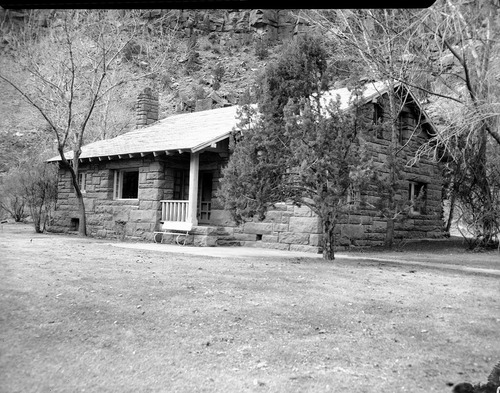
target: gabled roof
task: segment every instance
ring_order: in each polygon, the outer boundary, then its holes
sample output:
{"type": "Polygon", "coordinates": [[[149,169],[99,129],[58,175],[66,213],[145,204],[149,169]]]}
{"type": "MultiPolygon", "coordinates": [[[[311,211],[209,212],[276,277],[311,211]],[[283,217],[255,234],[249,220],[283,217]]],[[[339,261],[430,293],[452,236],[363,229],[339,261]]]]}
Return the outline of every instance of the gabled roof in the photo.
{"type": "MultiPolygon", "coordinates": [[[[125,133],[117,137],[88,144],[82,147],[80,159],[89,159],[101,157],[110,158],[130,157],[129,155],[154,153],[159,154],[167,152],[196,152],[208,147],[215,143],[227,138],[238,124],[237,113],[238,105],[216,109],[173,115],[143,128],[125,133]]],[[[340,109],[345,110],[353,105],[352,91],[347,88],[341,88],[324,92],[321,98],[325,103],[340,98],[340,109]]],[[[371,82],[366,84],[358,103],[362,104],[370,102],[376,97],[382,95],[389,90],[386,82],[371,82]]],[[[409,92],[411,97],[422,113],[427,123],[435,130],[434,126],[427,115],[414,96],[409,92]]],[[[69,152],[64,154],[68,160],[73,158],[73,153],[69,152]]],[[[59,155],[47,161],[60,161],[61,159],[59,155]]]]}
{"type": "MultiPolygon", "coordinates": [[[[332,101],[336,101],[339,97],[339,109],[344,110],[353,107],[356,98],[351,90],[347,88],[342,88],[323,92],[321,98],[322,103],[326,103],[332,101]]],[[[378,81],[376,82],[370,82],[365,85],[361,96],[357,102],[358,105],[362,105],[374,100],[377,97],[381,96],[389,91],[389,84],[385,81],[378,81]]],[[[428,115],[412,92],[401,83],[397,81],[394,85],[395,89],[404,89],[409,95],[421,113],[425,121],[431,128],[432,132],[436,132],[436,127],[433,123],[428,115]]]]}
{"type": "MultiPolygon", "coordinates": [[[[238,122],[236,115],[238,106],[231,106],[222,108],[196,112],[173,115],[143,128],[128,132],[114,138],[95,142],[82,146],[81,159],[101,157],[108,157],[121,155],[126,156],[139,153],[172,152],[183,151],[196,152],[228,137],[238,122]]],[[[73,153],[65,153],[66,159],[72,159],[73,153]]],[[[61,160],[59,155],[47,161],[57,161],[61,160]]]]}
{"type": "MultiPolygon", "coordinates": [[[[340,89],[329,90],[322,93],[321,98],[322,105],[332,101],[337,101],[337,97],[339,100],[339,109],[345,110],[353,106],[355,98],[351,89],[345,87],[340,89]]],[[[385,82],[380,81],[378,82],[371,82],[366,84],[362,92],[362,97],[359,97],[358,104],[364,104],[387,92],[388,88],[385,82]]]]}

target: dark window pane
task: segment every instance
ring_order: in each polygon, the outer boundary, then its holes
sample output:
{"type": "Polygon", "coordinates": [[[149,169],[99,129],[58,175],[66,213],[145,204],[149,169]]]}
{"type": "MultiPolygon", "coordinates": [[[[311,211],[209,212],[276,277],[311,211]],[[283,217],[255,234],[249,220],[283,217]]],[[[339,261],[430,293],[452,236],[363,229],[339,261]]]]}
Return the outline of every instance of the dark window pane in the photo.
{"type": "Polygon", "coordinates": [[[123,175],[122,194],[122,198],[127,199],[137,199],[138,195],[138,187],[139,171],[131,171],[129,172],[124,172],[123,175]]]}

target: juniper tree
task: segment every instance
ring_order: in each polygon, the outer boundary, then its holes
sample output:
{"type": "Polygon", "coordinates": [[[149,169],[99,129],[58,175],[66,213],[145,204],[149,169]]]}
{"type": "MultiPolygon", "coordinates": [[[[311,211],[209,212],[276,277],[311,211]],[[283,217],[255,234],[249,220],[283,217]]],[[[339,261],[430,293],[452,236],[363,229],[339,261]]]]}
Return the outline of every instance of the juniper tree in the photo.
{"type": "Polygon", "coordinates": [[[270,207],[279,202],[289,202],[298,206],[307,205],[319,218],[323,234],[323,255],[326,260],[334,259],[335,239],[335,228],[340,219],[349,211],[347,196],[350,188],[356,184],[361,185],[368,174],[369,163],[361,160],[363,145],[360,133],[360,118],[356,112],[340,110],[339,101],[326,103],[322,99],[322,89],[327,68],[327,52],[320,39],[305,36],[288,45],[276,63],[270,63],[258,82],[259,102],[257,106],[245,105],[240,115],[240,126],[231,147],[233,152],[227,165],[224,169],[219,196],[238,223],[254,216],[262,219],[270,207]]]}

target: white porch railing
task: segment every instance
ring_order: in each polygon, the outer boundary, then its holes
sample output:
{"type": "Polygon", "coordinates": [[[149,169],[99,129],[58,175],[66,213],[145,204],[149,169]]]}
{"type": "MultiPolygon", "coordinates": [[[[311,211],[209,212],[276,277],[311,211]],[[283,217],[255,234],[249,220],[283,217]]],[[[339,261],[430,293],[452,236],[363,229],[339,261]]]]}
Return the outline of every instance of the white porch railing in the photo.
{"type": "Polygon", "coordinates": [[[187,222],[188,218],[189,201],[185,200],[161,200],[161,221],[163,222],[167,221],[172,222],[187,222]]]}

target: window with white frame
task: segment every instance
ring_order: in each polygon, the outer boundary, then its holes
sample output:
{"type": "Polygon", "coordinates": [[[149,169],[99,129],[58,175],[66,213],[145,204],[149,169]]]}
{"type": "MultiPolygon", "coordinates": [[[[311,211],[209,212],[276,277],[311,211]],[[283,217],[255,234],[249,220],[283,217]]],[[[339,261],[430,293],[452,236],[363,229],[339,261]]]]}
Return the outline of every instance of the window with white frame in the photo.
{"type": "Polygon", "coordinates": [[[138,199],[139,172],[139,168],[132,168],[130,169],[122,169],[114,171],[114,199],[138,199]]]}
{"type": "Polygon", "coordinates": [[[425,183],[410,181],[409,184],[408,195],[408,199],[411,205],[410,210],[410,214],[425,214],[426,198],[426,185],[425,183]]]}

